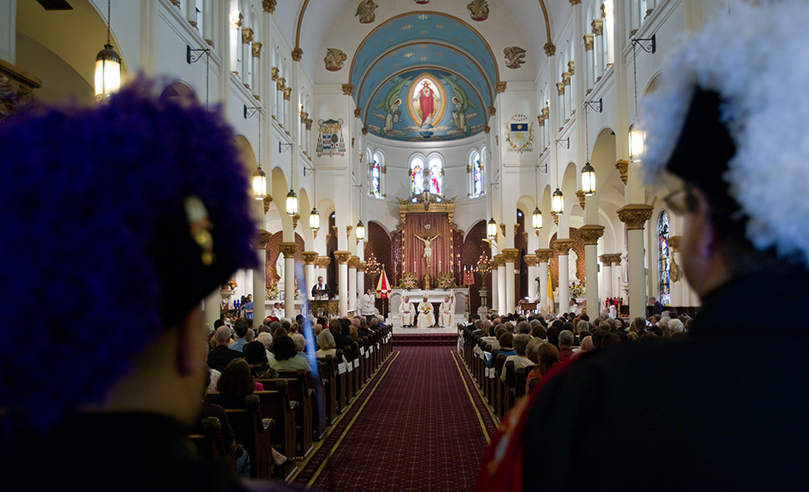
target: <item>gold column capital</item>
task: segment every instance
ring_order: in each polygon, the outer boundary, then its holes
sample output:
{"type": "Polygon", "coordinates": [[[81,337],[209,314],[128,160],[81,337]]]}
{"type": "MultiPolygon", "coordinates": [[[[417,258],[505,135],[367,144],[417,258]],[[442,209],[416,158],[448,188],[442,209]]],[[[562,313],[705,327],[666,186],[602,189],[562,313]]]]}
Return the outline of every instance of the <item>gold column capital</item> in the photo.
{"type": "Polygon", "coordinates": [[[321,256],[316,259],[315,264],[318,268],[326,268],[330,265],[331,258],[327,256],[321,256]]]}
{"type": "Polygon", "coordinates": [[[298,250],[298,245],[294,242],[283,242],[279,244],[279,251],[283,254],[285,258],[292,258],[298,250]]]}
{"type": "Polygon", "coordinates": [[[507,263],[515,263],[517,258],[519,254],[519,250],[514,248],[506,248],[502,250],[503,259],[507,263]]]}
{"type": "Polygon", "coordinates": [[[580,207],[584,210],[585,210],[586,198],[586,196],[583,190],[577,190],[576,193],[575,193],[579,201],[580,207]]]}
{"type": "Polygon", "coordinates": [[[572,248],[574,241],[573,239],[566,238],[562,238],[556,240],[554,244],[554,248],[559,255],[568,255],[570,249],[572,248]]]}
{"type": "Polygon", "coordinates": [[[358,256],[351,256],[348,262],[348,265],[350,269],[357,269],[360,260],[358,256]]]}
{"type": "Polygon", "coordinates": [[[351,252],[347,251],[334,251],[334,256],[337,261],[339,265],[347,264],[350,259],[352,255],[351,252]]]}
{"type": "Polygon", "coordinates": [[[303,260],[305,265],[311,265],[315,264],[318,257],[318,253],[315,251],[305,251],[301,253],[302,260],[303,260]]]}
{"type": "Polygon", "coordinates": [[[543,48],[545,52],[546,56],[551,57],[555,55],[556,49],[555,45],[551,42],[547,42],[543,47],[543,48]]]}
{"type": "Polygon", "coordinates": [[[528,267],[532,267],[537,266],[538,262],[538,258],[536,255],[532,254],[525,254],[523,258],[528,267]]]}
{"type": "Polygon", "coordinates": [[[679,236],[670,236],[668,240],[668,244],[672,251],[673,252],[680,252],[680,244],[682,237],[678,235],[679,236]]]}
{"type": "Polygon", "coordinates": [[[297,47],[292,50],[291,55],[293,61],[300,62],[302,58],[303,52],[303,50],[299,47],[297,47]]]}
{"type": "Polygon", "coordinates": [[[494,268],[498,268],[502,266],[505,266],[505,260],[503,254],[497,254],[491,259],[491,263],[492,263],[494,268]]]}
{"type": "Polygon", "coordinates": [[[253,32],[252,28],[247,27],[243,27],[241,32],[242,34],[242,43],[244,44],[248,44],[252,43],[254,31],[253,32]]]}
{"type": "Polygon", "coordinates": [[[264,197],[263,202],[263,206],[264,212],[265,214],[269,211],[270,204],[273,200],[272,196],[268,195],[264,197]]]}
{"type": "Polygon", "coordinates": [[[358,262],[357,267],[357,271],[360,272],[364,272],[367,264],[366,262],[361,260],[361,261],[358,262]]]}
{"type": "Polygon", "coordinates": [[[497,94],[503,93],[506,91],[507,83],[506,81],[498,81],[495,86],[497,94]]]}
{"type": "Polygon", "coordinates": [[[585,47],[585,51],[589,51],[593,50],[594,44],[594,36],[591,34],[585,34],[583,37],[585,47]]]}
{"type": "Polygon", "coordinates": [[[271,67],[271,77],[273,81],[277,81],[279,73],[279,68],[277,67],[271,67]]]}
{"type": "Polygon", "coordinates": [[[615,165],[616,169],[619,169],[620,177],[625,186],[627,184],[628,174],[628,167],[629,163],[625,160],[618,160],[615,165]]]}
{"type": "Polygon", "coordinates": [[[620,221],[625,223],[628,230],[643,229],[646,221],[650,219],[653,209],[652,205],[640,204],[628,204],[616,210],[620,221]]]}
{"type": "Polygon", "coordinates": [[[254,42],[251,44],[251,48],[252,56],[255,58],[260,58],[261,54],[261,51],[263,46],[261,42],[254,42]]]}
{"type": "Polygon", "coordinates": [[[582,239],[586,245],[597,245],[599,238],[603,236],[605,228],[604,226],[596,225],[584,225],[578,229],[579,234],[582,239]]]}
{"type": "Polygon", "coordinates": [[[268,231],[264,230],[258,230],[258,236],[253,246],[257,249],[265,249],[270,240],[272,236],[268,231]]]}
{"type": "Polygon", "coordinates": [[[277,5],[277,0],[263,0],[263,8],[264,12],[269,13],[274,13],[275,9],[277,5]]]}
{"type": "Polygon", "coordinates": [[[534,251],[536,255],[539,263],[548,263],[553,254],[553,249],[547,248],[541,248],[534,251]]]}
{"type": "Polygon", "coordinates": [[[353,94],[354,86],[355,85],[349,84],[342,84],[342,87],[343,95],[351,96],[353,94]]]}

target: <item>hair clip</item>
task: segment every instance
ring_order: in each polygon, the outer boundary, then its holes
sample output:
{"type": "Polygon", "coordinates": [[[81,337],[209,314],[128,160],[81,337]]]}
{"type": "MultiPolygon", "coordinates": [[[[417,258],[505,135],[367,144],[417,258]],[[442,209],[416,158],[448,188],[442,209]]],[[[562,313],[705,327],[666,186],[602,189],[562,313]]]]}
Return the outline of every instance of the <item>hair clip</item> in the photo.
{"type": "Polygon", "coordinates": [[[197,196],[189,196],[184,199],[184,206],[187,220],[189,224],[189,232],[191,237],[201,249],[201,262],[206,266],[210,266],[216,258],[213,252],[213,239],[210,230],[214,226],[209,219],[207,210],[203,202],[197,196]]]}

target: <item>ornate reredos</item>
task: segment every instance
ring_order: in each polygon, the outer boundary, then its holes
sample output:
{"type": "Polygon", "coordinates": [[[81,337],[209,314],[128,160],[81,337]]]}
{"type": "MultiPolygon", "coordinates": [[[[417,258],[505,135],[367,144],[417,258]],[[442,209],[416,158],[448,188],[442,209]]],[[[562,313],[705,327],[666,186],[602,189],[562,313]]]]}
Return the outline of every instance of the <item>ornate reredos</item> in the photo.
{"type": "Polygon", "coordinates": [[[453,231],[457,231],[457,226],[453,221],[456,197],[446,198],[425,191],[422,194],[406,199],[396,197],[399,205],[400,223],[394,232],[399,232],[406,223],[407,213],[446,213],[450,226],[453,231]]]}

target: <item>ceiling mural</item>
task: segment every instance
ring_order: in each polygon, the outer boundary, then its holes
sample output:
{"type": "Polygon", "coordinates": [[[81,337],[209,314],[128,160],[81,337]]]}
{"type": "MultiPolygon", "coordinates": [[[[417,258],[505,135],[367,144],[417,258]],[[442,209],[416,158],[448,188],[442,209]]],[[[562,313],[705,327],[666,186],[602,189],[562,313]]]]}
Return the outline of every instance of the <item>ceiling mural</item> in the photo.
{"type": "Polygon", "coordinates": [[[361,44],[351,62],[350,82],[355,88],[353,95],[365,125],[372,134],[395,140],[449,140],[468,137],[482,131],[489,107],[493,105],[495,94],[494,86],[500,80],[497,63],[490,48],[477,31],[464,21],[438,12],[407,13],[390,19],[371,32],[361,44]]]}
{"type": "Polygon", "coordinates": [[[386,81],[372,94],[365,116],[365,122],[369,132],[375,135],[391,139],[407,141],[423,141],[428,140],[439,141],[465,138],[483,131],[486,121],[486,115],[484,103],[479,93],[466,80],[451,72],[438,69],[423,69],[419,68],[402,72],[386,81]]]}

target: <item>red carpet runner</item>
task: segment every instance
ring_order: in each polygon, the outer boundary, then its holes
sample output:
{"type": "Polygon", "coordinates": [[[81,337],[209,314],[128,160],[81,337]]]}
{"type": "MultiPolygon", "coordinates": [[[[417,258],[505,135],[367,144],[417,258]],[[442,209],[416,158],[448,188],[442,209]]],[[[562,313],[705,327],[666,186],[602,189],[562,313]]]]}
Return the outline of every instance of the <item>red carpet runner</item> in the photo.
{"type": "Polygon", "coordinates": [[[377,373],[296,478],[296,482],[321,490],[334,492],[415,491],[469,491],[473,489],[481,458],[495,425],[481,400],[460,357],[454,353],[454,347],[442,346],[395,346],[393,354],[377,373]]]}

